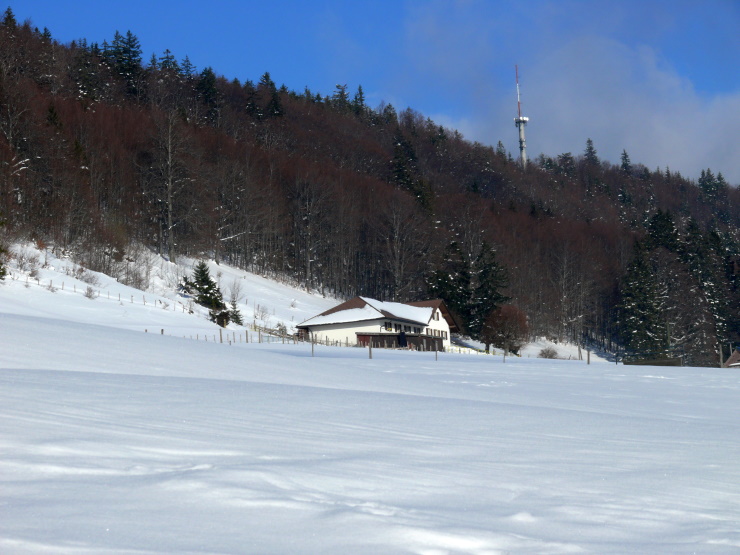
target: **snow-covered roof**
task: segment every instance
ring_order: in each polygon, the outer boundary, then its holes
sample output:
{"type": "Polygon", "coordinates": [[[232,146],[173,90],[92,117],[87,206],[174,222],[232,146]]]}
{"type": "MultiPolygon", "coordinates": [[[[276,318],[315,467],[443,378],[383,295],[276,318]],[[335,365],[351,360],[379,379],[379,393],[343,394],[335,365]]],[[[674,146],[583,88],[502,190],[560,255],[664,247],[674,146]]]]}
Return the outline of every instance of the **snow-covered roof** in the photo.
{"type": "Polygon", "coordinates": [[[403,303],[381,301],[364,297],[356,297],[301,323],[298,327],[356,322],[383,319],[400,320],[427,326],[432,317],[435,308],[428,306],[414,306],[403,303]]]}
{"type": "Polygon", "coordinates": [[[429,307],[418,307],[403,303],[378,301],[373,299],[359,297],[371,306],[382,313],[386,316],[396,317],[394,318],[417,322],[422,324],[426,324],[431,320],[433,313],[433,309],[429,307]]]}

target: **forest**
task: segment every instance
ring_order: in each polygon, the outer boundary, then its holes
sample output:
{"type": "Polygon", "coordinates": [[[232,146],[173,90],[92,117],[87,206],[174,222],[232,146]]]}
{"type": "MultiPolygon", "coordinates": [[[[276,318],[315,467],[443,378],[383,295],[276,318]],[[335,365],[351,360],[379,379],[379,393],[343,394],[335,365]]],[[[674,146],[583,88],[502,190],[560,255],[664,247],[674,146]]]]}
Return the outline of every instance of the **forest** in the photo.
{"type": "Polygon", "coordinates": [[[650,169],[636,161],[640,154],[623,151],[619,165],[600,159],[595,144],[585,136],[583,153],[541,154],[524,168],[503,146],[476,143],[409,108],[399,110],[390,104],[368,107],[361,86],[338,85],[330,94],[278,85],[269,73],[243,82],[194,67],[187,57],[179,60],[168,50],[145,61],[138,38],[130,30],[98,45],[82,39],[63,45],[28,21],[18,22],[9,7],[0,21],[0,213],[4,245],[24,239],[60,251],[93,270],[105,272],[130,285],[146,288],[148,276],[138,259],[144,249],[173,261],[182,256],[213,259],[340,298],[361,295],[402,302],[441,296],[471,337],[496,340],[507,319],[526,319],[526,333],[616,351],[666,355],[680,351],[690,365],[718,365],[718,344],[740,343],[740,191],[727,183],[719,169],[704,169],[696,181],[666,167],[650,169]]]}

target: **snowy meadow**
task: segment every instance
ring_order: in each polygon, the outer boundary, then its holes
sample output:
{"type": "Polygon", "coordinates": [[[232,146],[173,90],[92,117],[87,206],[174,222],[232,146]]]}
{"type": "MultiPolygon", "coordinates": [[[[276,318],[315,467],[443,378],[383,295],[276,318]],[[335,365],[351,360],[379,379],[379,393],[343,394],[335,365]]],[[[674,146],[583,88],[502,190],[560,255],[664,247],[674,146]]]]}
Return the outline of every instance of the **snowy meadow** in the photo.
{"type": "MultiPolygon", "coordinates": [[[[51,259],[33,273],[11,266],[12,275],[0,284],[0,553],[323,553],[328,554],[667,553],[740,553],[740,398],[739,373],[726,369],[622,366],[594,358],[591,365],[578,361],[439,353],[375,350],[370,360],[366,349],[316,346],[313,358],[311,345],[228,341],[246,331],[232,324],[220,344],[216,327],[175,292],[177,268],[161,269],[146,292],[128,288],[101,274],[94,277],[96,296],[64,260],[51,259]]],[[[244,320],[292,326],[338,302],[215,264],[223,290],[238,284],[244,320]]]]}

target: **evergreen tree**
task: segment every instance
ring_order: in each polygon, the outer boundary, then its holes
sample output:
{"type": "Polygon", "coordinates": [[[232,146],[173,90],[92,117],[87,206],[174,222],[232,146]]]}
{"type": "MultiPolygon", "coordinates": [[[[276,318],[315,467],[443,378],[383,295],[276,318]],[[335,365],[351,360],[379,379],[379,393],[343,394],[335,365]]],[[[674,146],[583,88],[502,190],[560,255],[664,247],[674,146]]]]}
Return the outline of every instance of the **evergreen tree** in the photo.
{"type": "Polygon", "coordinates": [[[216,118],[218,107],[218,91],[216,87],[216,75],[211,67],[206,67],[200,74],[198,81],[196,85],[196,90],[208,110],[207,117],[213,122],[216,118]]]}
{"type": "Polygon", "coordinates": [[[594,166],[599,165],[599,160],[596,149],[594,148],[592,139],[588,138],[586,144],[586,148],[584,154],[584,158],[587,163],[594,166]]]}
{"type": "Polygon", "coordinates": [[[701,170],[701,175],[699,179],[698,184],[702,192],[702,196],[705,202],[712,204],[726,197],[728,185],[721,172],[715,177],[711,169],[701,170]]]}
{"type": "Polygon", "coordinates": [[[5,11],[3,16],[2,25],[8,29],[13,30],[17,29],[17,22],[14,15],[12,10],[9,6],[5,11]]]}
{"type": "Polygon", "coordinates": [[[260,78],[258,84],[258,88],[269,92],[276,90],[276,86],[273,80],[272,80],[270,72],[265,72],[260,78]]]}
{"type": "Polygon", "coordinates": [[[222,294],[216,283],[212,278],[208,267],[205,261],[201,261],[194,267],[192,279],[185,278],[183,281],[183,289],[190,294],[194,295],[196,303],[209,309],[209,318],[214,322],[223,327],[229,323],[230,319],[230,312],[224,302],[222,294]]]}
{"type": "Polygon", "coordinates": [[[475,339],[480,338],[486,318],[499,306],[509,298],[500,293],[508,284],[508,276],[506,270],[496,262],[494,250],[484,242],[477,257],[471,262],[467,260],[458,243],[454,241],[446,248],[443,266],[434,272],[428,282],[429,291],[432,296],[442,298],[450,309],[460,318],[468,334],[475,339]]]}
{"type": "Polygon", "coordinates": [[[265,108],[265,114],[268,116],[272,116],[279,117],[283,115],[284,111],[280,97],[279,93],[276,89],[270,94],[270,98],[266,107],[265,108]]]}
{"type": "Polygon", "coordinates": [[[164,70],[169,70],[178,73],[180,70],[179,65],[176,59],[169,49],[166,49],[163,53],[163,55],[159,58],[158,63],[159,69],[164,70]]]}
{"type": "Polygon", "coordinates": [[[196,73],[196,67],[192,64],[187,54],[180,64],[180,74],[184,79],[188,80],[192,79],[196,73]]]}
{"type": "Polygon", "coordinates": [[[398,116],[396,111],[392,104],[388,104],[383,106],[380,111],[380,115],[383,121],[387,124],[391,124],[398,125],[398,116]]]}
{"type": "Polygon", "coordinates": [[[468,319],[468,301],[470,293],[471,278],[469,265],[466,260],[458,243],[454,240],[446,247],[441,267],[434,271],[428,280],[428,286],[429,292],[432,297],[443,299],[450,310],[461,319],[464,326],[468,319]]]}
{"type": "Polygon", "coordinates": [[[132,95],[136,95],[140,92],[139,87],[139,81],[142,71],[142,52],[139,40],[129,29],[124,37],[116,30],[113,41],[110,46],[105,42],[103,43],[104,55],[109,63],[115,70],[125,83],[127,92],[132,95]]]}
{"type": "Polygon", "coordinates": [[[479,338],[486,319],[491,313],[509,298],[502,294],[501,290],[508,286],[508,273],[496,260],[495,252],[485,241],[473,264],[472,271],[472,288],[469,300],[468,317],[468,330],[472,337],[479,338]]]}
{"type": "Polygon", "coordinates": [[[332,104],[338,109],[342,111],[349,109],[350,105],[349,98],[347,91],[347,85],[336,84],[335,91],[332,100],[332,104]]]}
{"type": "Polygon", "coordinates": [[[265,117],[282,116],[284,112],[282,104],[280,99],[279,92],[269,72],[265,72],[262,76],[257,86],[257,90],[261,97],[268,99],[263,112],[257,110],[257,116],[261,118],[264,114],[265,117]]]}
{"type": "Polygon", "coordinates": [[[557,167],[557,172],[568,177],[574,177],[576,169],[575,161],[571,153],[567,152],[562,154],[558,156],[557,167]]]}
{"type": "Polygon", "coordinates": [[[358,89],[354,96],[352,103],[352,110],[356,115],[361,116],[365,113],[366,109],[364,92],[362,86],[358,84],[358,89]]]}
{"type": "Polygon", "coordinates": [[[237,305],[237,300],[234,298],[230,301],[229,318],[231,322],[237,325],[243,326],[244,324],[242,315],[237,305]]]}
{"type": "Polygon", "coordinates": [[[691,218],[687,226],[685,239],[683,243],[683,258],[688,266],[689,271],[698,283],[701,294],[706,299],[708,311],[711,315],[716,337],[712,338],[711,342],[726,340],[729,334],[728,323],[731,319],[729,300],[731,295],[729,284],[725,278],[721,242],[716,234],[703,234],[696,220],[691,218]]]}
{"type": "Polygon", "coordinates": [[[649,236],[645,247],[650,250],[660,247],[664,247],[669,251],[675,253],[679,251],[680,245],[680,240],[678,232],[676,228],[672,214],[668,211],[664,212],[659,209],[656,214],[652,217],[648,223],[648,230],[649,236]]]}
{"type": "Polygon", "coordinates": [[[399,127],[394,136],[394,157],[392,161],[392,166],[393,182],[401,189],[407,190],[427,210],[431,209],[433,194],[428,182],[419,176],[419,171],[417,165],[417,156],[413,146],[404,136],[399,127]]]}
{"type": "Polygon", "coordinates": [[[626,150],[623,150],[621,157],[621,163],[620,168],[623,174],[627,175],[631,175],[632,169],[630,158],[626,150]]]}
{"type": "Polygon", "coordinates": [[[621,299],[618,308],[618,315],[619,333],[622,344],[632,351],[640,353],[653,353],[662,351],[665,346],[665,323],[662,316],[662,302],[664,295],[660,288],[649,262],[647,254],[640,243],[636,243],[632,261],[629,266],[620,286],[620,295],[621,299]]]}

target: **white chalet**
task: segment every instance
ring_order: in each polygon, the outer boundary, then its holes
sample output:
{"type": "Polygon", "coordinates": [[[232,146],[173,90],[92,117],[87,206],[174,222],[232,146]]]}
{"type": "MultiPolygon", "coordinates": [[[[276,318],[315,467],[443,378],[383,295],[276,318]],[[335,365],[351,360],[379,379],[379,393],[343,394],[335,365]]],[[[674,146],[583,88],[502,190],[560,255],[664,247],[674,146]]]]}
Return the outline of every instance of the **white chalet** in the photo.
{"type": "Polygon", "coordinates": [[[442,299],[408,303],[386,302],[358,296],[307,320],[296,326],[300,333],[317,342],[367,346],[370,341],[373,347],[382,348],[410,347],[422,350],[445,350],[450,344],[450,333],[458,331],[457,325],[442,299]]]}

